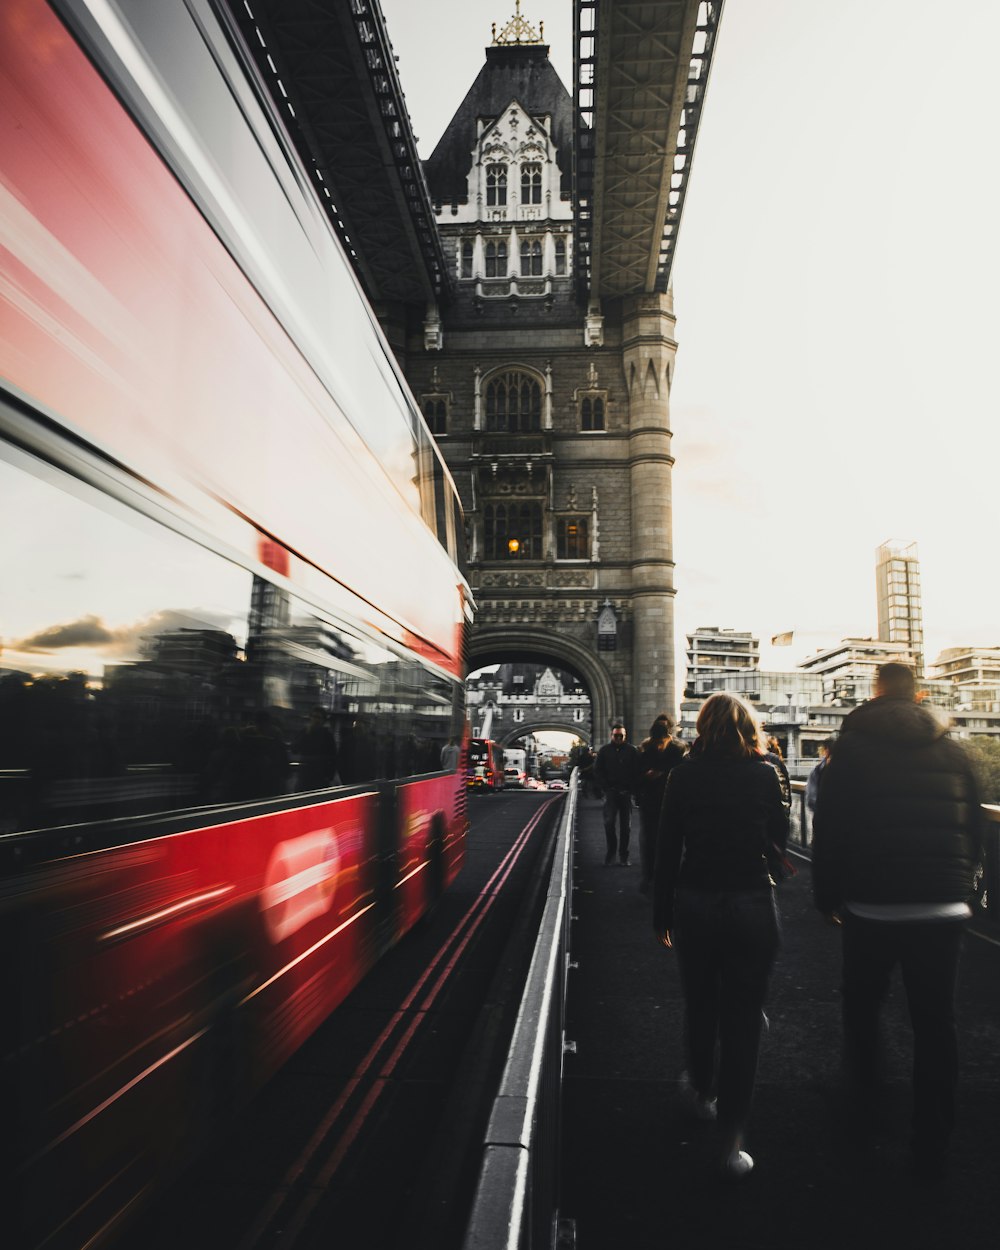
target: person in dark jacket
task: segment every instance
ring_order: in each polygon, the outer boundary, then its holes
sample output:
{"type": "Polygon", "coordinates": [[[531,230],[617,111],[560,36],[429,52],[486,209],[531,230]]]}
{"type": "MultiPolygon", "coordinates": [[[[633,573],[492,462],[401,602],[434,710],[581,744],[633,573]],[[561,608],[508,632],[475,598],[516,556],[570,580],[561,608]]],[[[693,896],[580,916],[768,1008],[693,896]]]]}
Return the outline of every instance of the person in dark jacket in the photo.
{"type": "Polygon", "coordinates": [[[652,724],[649,737],[639,746],[638,782],[636,795],[640,818],[640,857],[641,877],[639,885],[640,893],[648,893],[652,885],[657,830],[667,779],[671,770],[684,757],[685,747],[671,737],[674,723],[665,713],[652,724]]]}
{"type": "Polygon", "coordinates": [[[606,839],[606,867],[613,864],[617,853],[620,863],[626,867],[630,865],[630,839],[632,795],[638,783],[639,754],[635,746],[626,742],[626,730],[620,722],[612,726],[611,741],[599,749],[593,767],[593,778],[604,793],[603,816],[606,839]]]}
{"type": "Polygon", "coordinates": [[[878,668],[874,698],[847,715],[820,782],[813,832],[813,882],[816,907],[842,927],[843,984],[842,995],[845,1055],[858,1110],[870,1113],[879,1089],[878,1018],[895,964],[900,964],[914,1035],[912,1153],[913,1169],[926,1180],[942,1175],[954,1122],[959,1067],[954,999],[960,951],[981,853],[981,809],[976,780],[966,753],[933,713],[916,702],[914,674],[907,666],[892,661],[878,668]]]}
{"type": "Polygon", "coordinates": [[[789,821],[776,770],[765,759],[758,723],[748,705],[734,695],[719,692],[706,699],[697,718],[697,738],[687,757],[669,773],[660,820],[654,876],[654,930],[665,947],[676,946],[686,1009],[688,1071],[682,1078],[682,1089],[693,1111],[702,1119],[718,1118],[723,1175],[736,1179],[750,1174],[754,1160],[742,1147],[751,1108],[768,983],[779,942],[779,926],[770,859],[784,855],[789,821]]]}

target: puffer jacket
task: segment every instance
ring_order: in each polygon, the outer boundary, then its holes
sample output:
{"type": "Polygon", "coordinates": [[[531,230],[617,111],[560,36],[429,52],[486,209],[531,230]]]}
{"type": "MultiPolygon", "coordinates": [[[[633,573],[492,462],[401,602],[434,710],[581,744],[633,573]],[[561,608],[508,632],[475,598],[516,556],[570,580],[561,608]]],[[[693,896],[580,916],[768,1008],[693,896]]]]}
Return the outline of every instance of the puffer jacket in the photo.
{"type": "Polygon", "coordinates": [[[698,753],[697,746],[669,774],[659,823],[653,885],[654,927],[659,934],[672,927],[674,894],[677,887],[716,892],[721,891],[769,890],[773,887],[772,861],[784,855],[788,831],[788,815],[776,770],[761,756],[745,759],[721,758],[698,753]]]}
{"type": "Polygon", "coordinates": [[[976,780],[965,749],[947,736],[947,727],[932,712],[909,699],[878,697],[856,708],[845,720],[821,779],[813,827],[813,888],[816,907],[829,914],[850,901],[875,904],[967,902],[972,894],[974,873],[982,853],[982,816],[976,780]]]}

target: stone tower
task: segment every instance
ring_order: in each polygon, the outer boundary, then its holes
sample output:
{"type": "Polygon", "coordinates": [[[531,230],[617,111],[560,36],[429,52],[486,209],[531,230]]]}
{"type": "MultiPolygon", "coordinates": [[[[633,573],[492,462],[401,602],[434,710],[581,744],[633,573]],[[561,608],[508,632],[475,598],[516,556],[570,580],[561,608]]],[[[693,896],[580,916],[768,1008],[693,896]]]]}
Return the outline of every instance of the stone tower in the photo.
{"type": "Polygon", "coordinates": [[[521,16],[518,12],[487,49],[485,64],[424,167],[456,292],[453,301],[409,329],[405,357],[408,379],[459,487],[466,514],[469,578],[479,608],[470,641],[470,665],[529,658],[577,671],[591,692],[595,739],[604,740],[611,717],[623,716],[634,741],[642,738],[658,713],[677,710],[674,671],[669,395],[676,349],[671,296],[651,293],[601,305],[589,304],[576,275],[572,189],[574,118],[572,100],[552,65],[541,36],[521,16]]]}

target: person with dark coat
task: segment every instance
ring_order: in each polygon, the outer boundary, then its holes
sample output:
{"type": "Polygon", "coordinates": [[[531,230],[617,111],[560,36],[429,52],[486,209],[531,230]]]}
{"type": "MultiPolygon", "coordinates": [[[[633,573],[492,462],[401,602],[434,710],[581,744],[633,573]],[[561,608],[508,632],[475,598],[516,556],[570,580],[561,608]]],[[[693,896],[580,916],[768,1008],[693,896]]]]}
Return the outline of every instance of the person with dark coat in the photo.
{"type": "Polygon", "coordinates": [[[613,865],[617,855],[622,866],[630,866],[630,839],[632,795],[638,783],[639,753],[635,746],[626,742],[626,730],[622,724],[616,723],[612,728],[611,741],[599,749],[593,767],[594,779],[603,792],[603,817],[606,840],[605,866],[613,865]]]}
{"type": "Polygon", "coordinates": [[[639,887],[641,893],[648,893],[652,884],[657,830],[667,779],[671,770],[684,756],[686,747],[672,738],[673,721],[665,715],[653,722],[649,736],[639,747],[638,785],[636,794],[640,818],[640,858],[641,876],[639,887]]]}
{"type": "Polygon", "coordinates": [[[779,925],[770,859],[784,853],[789,823],[777,773],[764,756],[759,727],[749,706],[734,694],[715,693],[704,702],[697,719],[697,737],[688,755],[669,773],[659,825],[653,888],[655,933],[664,947],[676,947],[686,1010],[688,1069],[680,1081],[685,1100],[698,1119],[718,1119],[721,1168],[725,1177],[738,1180],[752,1172],[753,1158],[742,1148],[753,1097],[767,988],[779,943],[779,925]]]}
{"type": "Polygon", "coordinates": [[[879,1091],[878,1017],[896,963],[900,965],[914,1035],[912,1161],[916,1174],[929,1181],[943,1175],[954,1124],[958,1071],[958,1050],[954,1000],[960,952],[981,855],[982,817],[976,777],[964,749],[948,737],[946,725],[915,700],[915,678],[909,667],[892,661],[878,668],[874,698],[847,715],[821,779],[813,829],[813,884],[816,907],[842,928],[842,1004],[846,1062],[858,1110],[869,1119],[879,1091]]]}
{"type": "Polygon", "coordinates": [[[308,725],[296,743],[299,756],[299,790],[308,791],[333,786],[337,771],[337,742],[327,723],[327,714],[321,707],[311,709],[308,725]]]}

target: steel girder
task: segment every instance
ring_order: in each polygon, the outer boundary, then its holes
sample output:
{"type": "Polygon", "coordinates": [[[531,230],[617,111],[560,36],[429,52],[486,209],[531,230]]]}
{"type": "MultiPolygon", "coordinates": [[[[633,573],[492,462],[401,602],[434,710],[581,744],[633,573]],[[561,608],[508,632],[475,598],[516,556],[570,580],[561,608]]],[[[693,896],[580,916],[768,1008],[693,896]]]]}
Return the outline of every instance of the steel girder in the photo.
{"type": "Polygon", "coordinates": [[[219,0],[253,59],[259,76],[329,211],[331,218],[373,305],[414,304],[422,307],[448,296],[450,280],[387,31],[377,0],[219,0]]]}
{"type": "Polygon", "coordinates": [[[581,295],[592,299],[667,290],[685,194],[723,0],[575,0],[575,81],[578,118],[575,175],[576,228],[581,295]]]}

